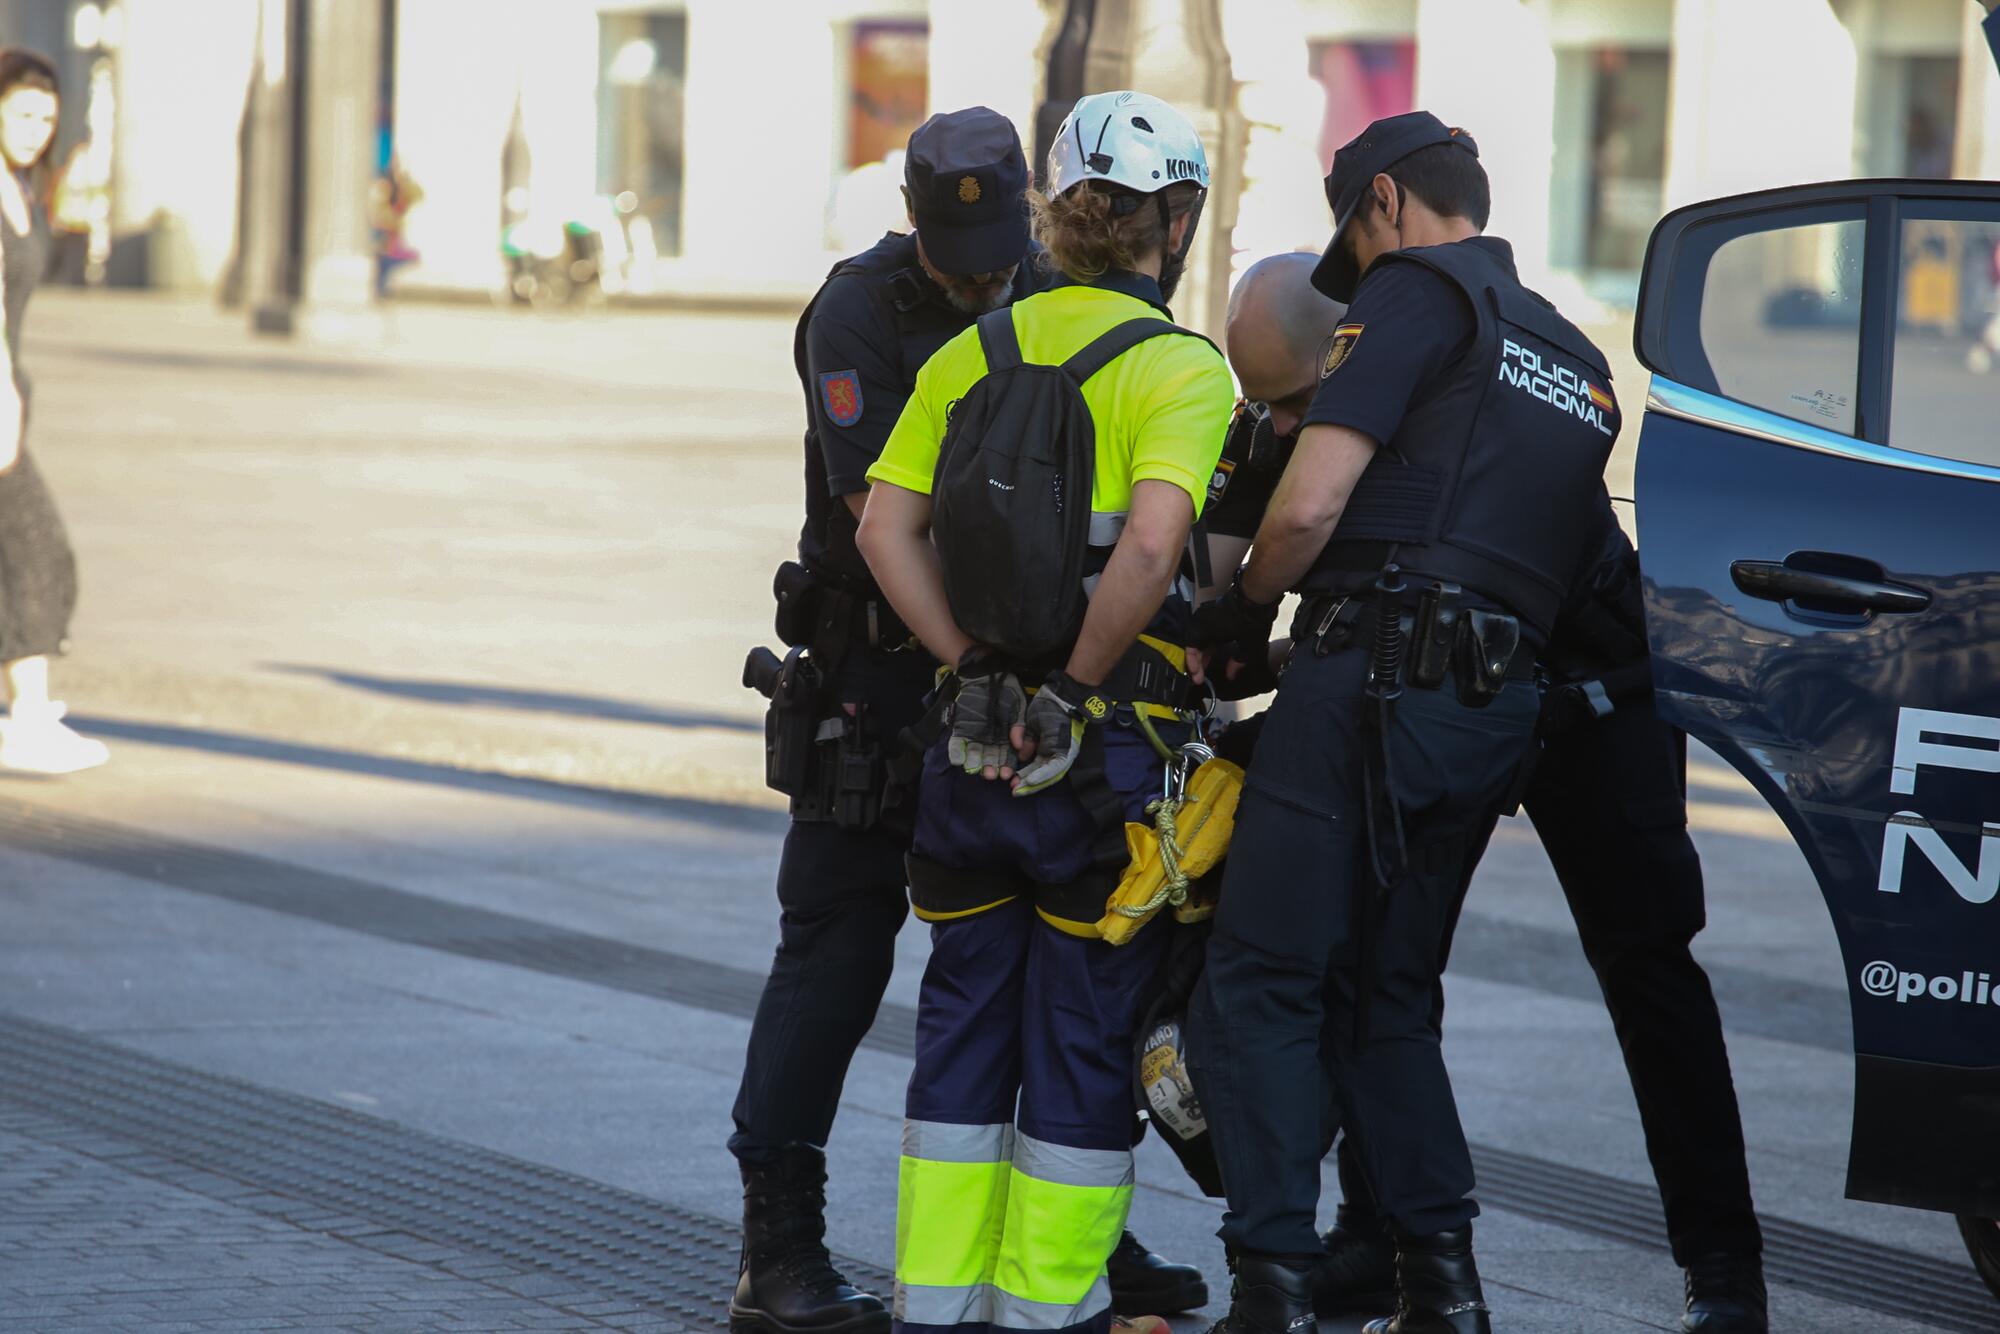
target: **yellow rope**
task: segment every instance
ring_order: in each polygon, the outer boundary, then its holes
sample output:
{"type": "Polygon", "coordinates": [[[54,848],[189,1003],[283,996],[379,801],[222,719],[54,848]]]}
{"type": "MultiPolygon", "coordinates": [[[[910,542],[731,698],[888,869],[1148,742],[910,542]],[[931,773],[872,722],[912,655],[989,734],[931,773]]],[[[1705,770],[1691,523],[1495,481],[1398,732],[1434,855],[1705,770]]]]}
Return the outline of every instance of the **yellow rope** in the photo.
{"type": "Polygon", "coordinates": [[[1183,804],[1181,798],[1164,798],[1149,805],[1148,811],[1154,818],[1154,829],[1158,839],[1165,881],[1161,889],[1144,905],[1112,905],[1112,912],[1135,920],[1146,918],[1166,905],[1180,906],[1186,899],[1190,882],[1180,865],[1182,850],[1179,845],[1176,821],[1183,804]]]}

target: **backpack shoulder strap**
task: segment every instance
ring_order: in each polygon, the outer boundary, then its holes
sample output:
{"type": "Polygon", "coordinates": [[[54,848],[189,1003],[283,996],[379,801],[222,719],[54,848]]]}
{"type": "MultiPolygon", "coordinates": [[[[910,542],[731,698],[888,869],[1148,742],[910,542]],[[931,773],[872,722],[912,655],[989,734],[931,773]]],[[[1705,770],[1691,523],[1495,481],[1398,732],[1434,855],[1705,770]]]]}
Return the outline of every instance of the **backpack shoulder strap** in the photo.
{"type": "Polygon", "coordinates": [[[1062,363],[1063,370],[1079,387],[1120,355],[1141,343],[1165,334],[1179,334],[1194,337],[1201,337],[1168,321],[1147,317],[1138,317],[1120,324],[1095,339],[1062,363]]]}
{"type": "Polygon", "coordinates": [[[1022,364],[1022,355],[1013,322],[1012,307],[1004,307],[979,317],[977,327],[989,374],[1013,368],[1022,364]]]}

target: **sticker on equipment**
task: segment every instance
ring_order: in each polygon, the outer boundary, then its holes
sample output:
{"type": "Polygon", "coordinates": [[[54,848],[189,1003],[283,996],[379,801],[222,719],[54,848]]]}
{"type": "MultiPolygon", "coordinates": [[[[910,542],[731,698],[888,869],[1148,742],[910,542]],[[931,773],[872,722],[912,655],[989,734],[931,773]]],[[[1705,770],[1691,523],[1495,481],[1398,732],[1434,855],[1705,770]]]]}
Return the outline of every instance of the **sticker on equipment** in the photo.
{"type": "Polygon", "coordinates": [[[819,377],[824,407],[830,420],[838,427],[851,427],[861,419],[863,411],[862,393],[857,370],[843,370],[823,373],[819,377]]]}
{"type": "Polygon", "coordinates": [[[1224,459],[1218,461],[1207,488],[1207,504],[1212,505],[1221,500],[1226,491],[1235,465],[1233,461],[1224,459]]]}

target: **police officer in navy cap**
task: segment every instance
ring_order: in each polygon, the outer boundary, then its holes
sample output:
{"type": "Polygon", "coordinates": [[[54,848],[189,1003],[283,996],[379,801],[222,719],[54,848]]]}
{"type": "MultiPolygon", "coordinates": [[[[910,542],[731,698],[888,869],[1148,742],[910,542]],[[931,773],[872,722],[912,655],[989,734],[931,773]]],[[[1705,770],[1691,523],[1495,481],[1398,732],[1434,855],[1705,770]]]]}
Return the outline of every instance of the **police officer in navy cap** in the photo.
{"type": "MultiPolygon", "coordinates": [[[[1676,1258],[1686,1271],[1684,1329],[1709,1334],[1762,1334],[1768,1328],[1761,1248],[1723,1029],[1709,981],[1689,945],[1704,923],[1703,877],[1685,817],[1685,737],[1655,712],[1636,553],[1601,491],[1595,509],[1600,537],[1572,583],[1542,661],[1548,681],[1533,772],[1522,800],[1569,904],[1586,958],[1596,973],[1625,1057],[1676,1258]]],[[[1265,258],[1247,269],[1231,294],[1226,347],[1245,394],[1202,513],[1214,567],[1233,571],[1253,538],[1317,387],[1318,355],[1346,318],[1346,309],[1310,286],[1316,256],[1288,253],[1265,258]]],[[[1321,1317],[1382,1314],[1394,1305],[1394,1245],[1349,1137],[1338,1150],[1342,1199],[1316,1282],[1316,1311],[1321,1317]]],[[[1223,694],[1259,693],[1272,687],[1267,675],[1216,681],[1223,694]]],[[[1223,745],[1241,755],[1254,722],[1228,729],[1223,745]]]]}
{"type": "MultiPolygon", "coordinates": [[[[811,660],[816,687],[787,697],[807,713],[805,735],[821,737],[785,783],[793,811],[776,878],[782,937],[752,1028],[729,1146],[741,1165],[745,1191],[743,1268],[729,1311],[736,1334],[867,1334],[890,1326],[884,1302],[851,1286],[833,1267],[824,1243],[825,1149],[852,1056],[873,1022],[892,968],[895,938],[907,911],[904,864],[909,814],[886,789],[899,733],[919,717],[937,665],[898,621],[855,548],[856,526],[868,492],[867,476],[930,354],[982,315],[1033,291],[1023,150],[1011,121],[985,107],[933,115],[908,141],[904,191],[912,233],[887,235],[872,248],[835,266],[798,323],[793,356],[807,402],[805,518],[797,556],[778,571],[779,636],[811,660]]],[[[1162,1261],[1127,1234],[1109,1270],[1118,1309],[1133,1314],[1191,1309],[1207,1302],[1199,1270],[1162,1261]]]]}
{"type": "Polygon", "coordinates": [[[1395,1245],[1396,1312],[1367,1326],[1375,1334],[1486,1334],[1491,1324],[1471,1252],[1472,1167],[1439,1048],[1433,1003],[1453,912],[1491,816],[1524,774],[1540,705],[1535,666],[1575,573],[1592,549],[1596,497],[1619,420],[1603,356],[1572,324],[1519,282],[1507,243],[1483,236],[1491,192],[1472,137],[1422,112],[1377,121],[1337,153],[1326,184],[1335,230],[1312,282],[1349,308],[1318,356],[1320,380],[1246,562],[1222,596],[1197,613],[1194,637],[1212,674],[1264,649],[1285,593],[1302,594],[1292,650],[1249,771],[1203,978],[1190,1005],[1191,1066],[1214,1135],[1229,1207],[1222,1231],[1238,1275],[1228,1334],[1310,1333],[1321,1239],[1316,1231],[1324,1072],[1395,1245]]]}

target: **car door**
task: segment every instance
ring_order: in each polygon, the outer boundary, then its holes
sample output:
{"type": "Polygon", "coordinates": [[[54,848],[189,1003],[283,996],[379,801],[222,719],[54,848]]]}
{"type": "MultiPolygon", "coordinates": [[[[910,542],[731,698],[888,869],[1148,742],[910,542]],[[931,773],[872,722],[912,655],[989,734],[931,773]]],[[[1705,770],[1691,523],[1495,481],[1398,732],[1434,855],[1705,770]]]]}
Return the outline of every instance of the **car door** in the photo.
{"type": "Polygon", "coordinates": [[[1853,181],[1769,191],[1684,207],[1658,224],[1646,259],[1636,337],[1638,356],[1654,373],[1638,450],[1635,499],[1654,672],[1662,713],[1722,754],[1763,793],[1801,847],[1827,901],[1845,963],[1857,1060],[1849,1196],[2000,1219],[2000,779],[2000,183],[1853,181]]]}

